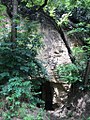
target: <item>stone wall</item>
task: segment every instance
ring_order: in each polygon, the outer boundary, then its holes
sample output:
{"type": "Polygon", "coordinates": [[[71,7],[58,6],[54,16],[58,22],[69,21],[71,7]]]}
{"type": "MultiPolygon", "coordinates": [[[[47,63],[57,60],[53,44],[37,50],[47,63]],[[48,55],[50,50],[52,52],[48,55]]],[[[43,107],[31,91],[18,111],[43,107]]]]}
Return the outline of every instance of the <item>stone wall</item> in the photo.
{"type": "Polygon", "coordinates": [[[44,65],[46,68],[50,77],[50,80],[56,82],[54,76],[54,70],[56,67],[57,66],[60,64],[66,64],[71,62],[71,61],[68,54],[67,49],[65,46],[63,41],[58,33],[50,23],[45,24],[44,22],[44,25],[41,25],[41,33],[43,34],[44,38],[43,40],[44,46],[41,50],[38,56],[38,58],[44,62],[44,65]]]}
{"type": "MultiPolygon", "coordinates": [[[[49,77],[50,81],[51,81],[50,83],[53,90],[53,104],[56,103],[60,103],[60,100],[62,103],[61,97],[64,93],[65,95],[67,94],[65,90],[66,90],[65,86],[68,86],[64,84],[64,87],[61,82],[60,84],[60,81],[58,81],[57,77],[54,71],[57,65],[58,66],[60,64],[64,64],[71,63],[71,61],[68,54],[67,49],[65,46],[64,42],[63,41],[60,36],[60,35],[54,28],[50,23],[46,22],[46,23],[44,22],[41,26],[41,33],[43,34],[44,38],[43,40],[44,46],[39,53],[38,58],[43,61],[43,65],[46,67],[49,77]]],[[[69,39],[67,39],[70,45],[71,47],[73,43],[71,43],[69,39]]],[[[45,92],[43,89],[44,93],[45,95],[45,92]]]]}

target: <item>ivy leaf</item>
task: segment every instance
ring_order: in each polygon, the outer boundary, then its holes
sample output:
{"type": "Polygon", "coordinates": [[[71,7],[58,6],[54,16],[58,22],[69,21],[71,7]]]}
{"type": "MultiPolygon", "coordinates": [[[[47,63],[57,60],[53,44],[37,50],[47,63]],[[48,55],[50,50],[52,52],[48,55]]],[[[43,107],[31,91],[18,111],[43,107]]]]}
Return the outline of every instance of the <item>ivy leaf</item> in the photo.
{"type": "Polygon", "coordinates": [[[3,78],[10,75],[9,74],[8,72],[4,72],[0,74],[0,77],[3,78]]]}
{"type": "Polygon", "coordinates": [[[29,70],[29,67],[23,66],[22,67],[21,65],[20,70],[22,70],[26,72],[30,71],[29,70]]]}

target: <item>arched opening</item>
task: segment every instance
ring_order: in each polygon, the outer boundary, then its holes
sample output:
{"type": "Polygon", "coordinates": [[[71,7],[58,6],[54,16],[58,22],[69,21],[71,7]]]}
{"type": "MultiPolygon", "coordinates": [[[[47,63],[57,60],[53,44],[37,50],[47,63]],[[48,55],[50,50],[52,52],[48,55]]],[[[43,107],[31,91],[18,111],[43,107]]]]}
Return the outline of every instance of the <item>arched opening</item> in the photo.
{"type": "Polygon", "coordinates": [[[51,82],[47,81],[41,85],[40,90],[41,91],[40,98],[41,99],[45,102],[45,109],[48,110],[53,110],[53,106],[52,108],[53,102],[53,88],[50,83],[51,82]]]}

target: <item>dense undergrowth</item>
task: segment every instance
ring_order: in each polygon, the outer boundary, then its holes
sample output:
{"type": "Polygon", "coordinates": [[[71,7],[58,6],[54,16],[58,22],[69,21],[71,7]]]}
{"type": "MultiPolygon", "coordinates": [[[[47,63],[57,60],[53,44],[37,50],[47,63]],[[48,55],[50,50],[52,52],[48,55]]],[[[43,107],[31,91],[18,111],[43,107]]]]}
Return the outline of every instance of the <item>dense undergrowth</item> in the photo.
{"type": "Polygon", "coordinates": [[[60,65],[56,68],[57,73],[60,78],[60,80],[62,80],[70,84],[75,83],[77,81],[83,82],[83,73],[86,67],[87,56],[83,49],[83,48],[78,46],[78,47],[73,48],[73,55],[74,55],[76,59],[75,60],[75,64],[72,63],[60,65]]]}
{"type": "Polygon", "coordinates": [[[86,0],[87,1],[81,0],[83,1],[75,1],[71,0],[66,2],[62,1],[62,5],[59,6],[64,6],[60,8],[59,7],[58,5],[58,9],[59,9],[61,13],[61,17],[59,20],[58,16],[59,17],[57,10],[56,10],[54,18],[57,20],[57,17],[58,19],[57,24],[62,26],[65,31],[66,35],[72,38],[70,39],[76,39],[75,44],[76,42],[76,44],[72,50],[72,53],[75,58],[74,63],[69,64],[61,65],[57,67],[57,72],[61,80],[63,80],[69,83],[74,83],[78,81],[80,81],[83,85],[83,86],[85,85],[85,81],[88,81],[87,84],[88,87],[89,85],[89,79],[90,77],[88,73],[86,72],[89,67],[90,53],[90,20],[90,7],[89,5],[90,1],[86,0]],[[88,79],[87,77],[84,76],[88,76],[88,79]],[[87,73],[88,75],[86,75],[87,73]],[[87,78],[87,80],[85,79],[87,78]]]}
{"type": "MultiPolygon", "coordinates": [[[[2,119],[9,120],[13,119],[13,117],[18,117],[23,119],[24,120],[31,120],[35,119],[37,120],[41,120],[43,116],[44,107],[38,111],[38,112],[35,117],[34,115],[29,115],[29,111],[32,110],[32,111],[36,109],[37,107],[36,108],[37,103],[39,103],[43,104],[42,107],[45,104],[37,97],[40,93],[41,92],[37,90],[40,89],[40,85],[45,82],[45,78],[47,78],[47,74],[45,69],[42,65],[41,61],[36,58],[36,56],[38,53],[38,52],[42,45],[42,41],[41,40],[42,36],[38,33],[37,28],[37,22],[31,22],[27,19],[22,19],[22,21],[20,24],[20,20],[17,20],[17,37],[15,42],[11,42],[11,37],[10,28],[11,30],[10,26],[8,31],[6,27],[4,29],[0,28],[1,32],[0,39],[0,116],[4,118],[2,119]],[[44,79],[44,80],[42,79],[43,77],[44,79]]],[[[2,25],[6,25],[10,23],[6,23],[2,20],[5,19],[1,15],[2,25]]],[[[4,7],[5,6],[1,6],[2,9],[0,10],[5,10],[4,7]]]]}

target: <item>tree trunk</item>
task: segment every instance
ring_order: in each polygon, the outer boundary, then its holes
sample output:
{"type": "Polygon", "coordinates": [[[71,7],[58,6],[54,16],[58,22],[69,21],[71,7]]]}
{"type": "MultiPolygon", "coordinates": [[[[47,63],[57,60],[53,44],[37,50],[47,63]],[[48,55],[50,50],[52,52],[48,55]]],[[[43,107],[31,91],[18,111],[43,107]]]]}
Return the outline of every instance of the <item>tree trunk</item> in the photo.
{"type": "Polygon", "coordinates": [[[88,59],[87,64],[84,77],[84,86],[86,87],[87,86],[90,73],[90,59],[89,61],[88,59]]]}
{"type": "Polygon", "coordinates": [[[41,16],[39,17],[43,16],[51,22],[51,23],[58,32],[60,35],[66,47],[70,58],[73,64],[74,63],[75,65],[75,58],[72,53],[72,51],[65,36],[62,28],[60,27],[62,26],[58,26],[58,25],[54,19],[52,18],[54,17],[49,16],[47,13],[42,10],[40,11],[39,11],[41,16]]]}
{"type": "Polygon", "coordinates": [[[14,44],[17,38],[17,27],[16,29],[17,25],[17,21],[16,23],[17,16],[17,12],[18,4],[17,0],[12,0],[12,8],[13,6],[12,14],[13,16],[12,17],[11,30],[11,42],[14,42],[14,44]]]}

